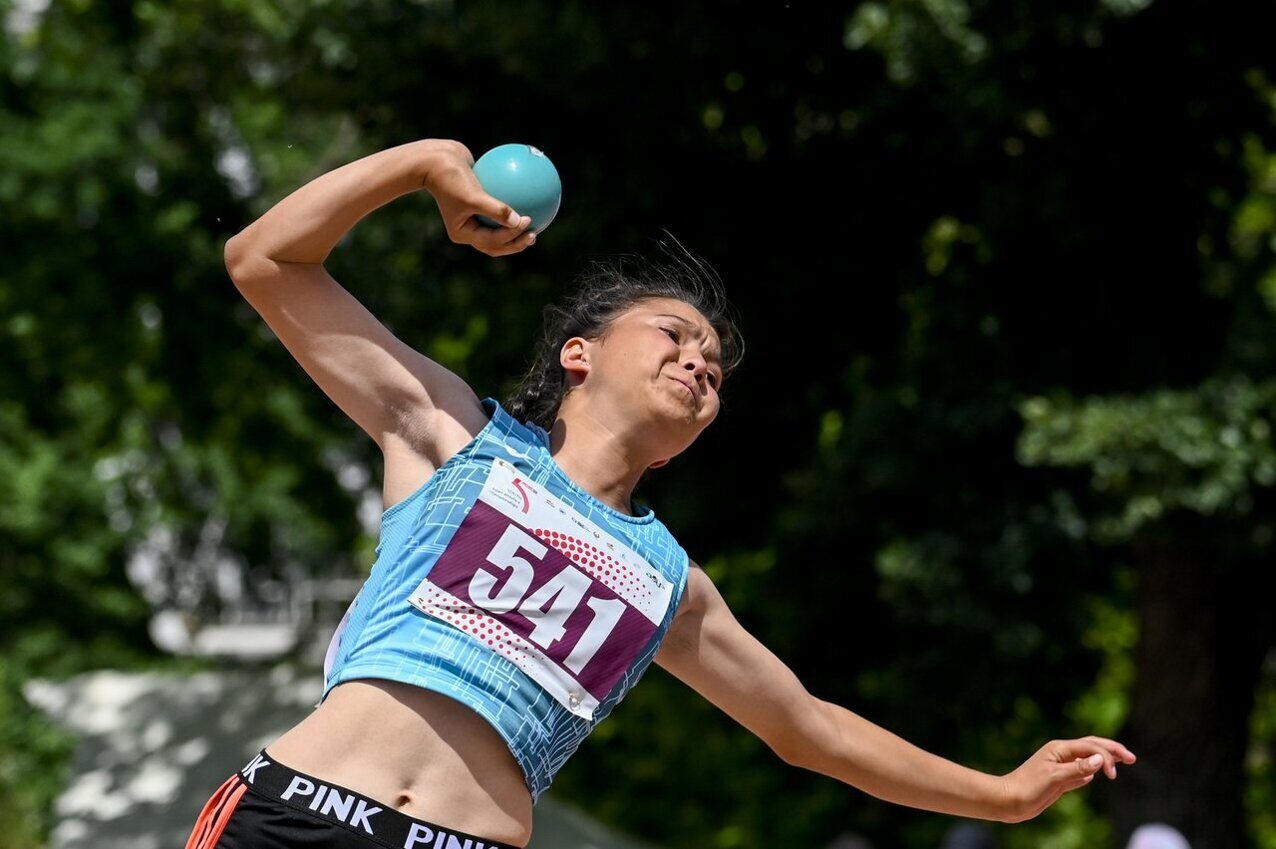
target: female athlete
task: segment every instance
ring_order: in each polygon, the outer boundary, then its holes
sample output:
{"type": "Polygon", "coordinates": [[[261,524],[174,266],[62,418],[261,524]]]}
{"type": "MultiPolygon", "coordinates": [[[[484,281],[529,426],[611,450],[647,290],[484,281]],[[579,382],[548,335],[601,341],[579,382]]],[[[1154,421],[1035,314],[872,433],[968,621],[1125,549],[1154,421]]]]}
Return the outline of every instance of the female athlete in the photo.
{"type": "Polygon", "coordinates": [[[186,849],[524,847],[531,834],[533,805],[555,773],[654,660],[766,742],[783,761],[841,780],[886,801],[959,816],[1013,822],[1036,816],[1062,794],[1136,759],[1122,744],[1097,737],[1050,742],[1007,776],[987,775],[925,752],[848,710],[811,695],[790,669],[739,625],[713,584],[650,510],[636,510],[630,496],[643,475],[684,451],[717,416],[721,385],[740,359],[741,343],[716,280],[692,263],[647,264],[632,275],[620,265],[589,276],[568,307],[551,314],[536,362],[508,405],[478,396],[464,380],[401,342],[328,274],[323,264],[333,247],[365,215],[400,196],[423,188],[435,197],[450,239],[496,257],[522,252],[536,242],[528,221],[483,191],[472,171],[473,155],[458,141],[428,139],[387,149],[326,173],[289,195],[227,243],[224,256],[234,284],[323,391],[376,442],[384,455],[384,513],[377,562],[330,642],[322,700],[308,717],[270,744],[216,791],[196,822],[186,849]],[[478,213],[506,225],[483,228],[478,213]]]}

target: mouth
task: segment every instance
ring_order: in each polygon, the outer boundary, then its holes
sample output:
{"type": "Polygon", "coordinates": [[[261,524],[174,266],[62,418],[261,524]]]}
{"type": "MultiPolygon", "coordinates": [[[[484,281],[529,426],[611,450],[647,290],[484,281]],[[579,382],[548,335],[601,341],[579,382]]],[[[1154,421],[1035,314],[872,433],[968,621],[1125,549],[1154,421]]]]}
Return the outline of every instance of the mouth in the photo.
{"type": "Polygon", "coordinates": [[[695,392],[689,384],[682,380],[670,377],[671,380],[685,388],[690,396],[694,404],[698,407],[698,400],[695,392]]]}

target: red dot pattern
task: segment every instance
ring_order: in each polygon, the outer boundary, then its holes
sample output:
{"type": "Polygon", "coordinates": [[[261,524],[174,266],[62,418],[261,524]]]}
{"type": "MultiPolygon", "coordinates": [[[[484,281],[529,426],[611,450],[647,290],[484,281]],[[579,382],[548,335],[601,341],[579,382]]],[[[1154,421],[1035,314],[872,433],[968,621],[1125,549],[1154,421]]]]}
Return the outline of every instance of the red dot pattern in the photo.
{"type": "Polygon", "coordinates": [[[417,603],[433,615],[446,621],[463,631],[485,642],[495,650],[513,661],[527,672],[534,665],[538,665],[535,656],[527,651],[524,639],[491,615],[431,586],[427,597],[416,596],[417,603]]]}
{"type": "Polygon", "coordinates": [[[532,532],[543,542],[556,549],[598,581],[626,600],[642,597],[648,601],[653,595],[639,576],[622,563],[597,546],[571,535],[550,529],[532,528],[532,532]]]}

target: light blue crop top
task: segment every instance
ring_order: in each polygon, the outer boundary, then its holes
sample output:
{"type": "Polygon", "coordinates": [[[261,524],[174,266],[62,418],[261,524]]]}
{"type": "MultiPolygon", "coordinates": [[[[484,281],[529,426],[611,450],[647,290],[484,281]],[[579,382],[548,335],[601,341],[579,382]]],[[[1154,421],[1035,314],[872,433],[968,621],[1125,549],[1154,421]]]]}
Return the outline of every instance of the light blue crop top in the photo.
{"type": "Polygon", "coordinates": [[[446,694],[471,707],[499,731],[520,765],[535,802],[571,754],[639,679],[664,639],[686,585],[689,557],[650,508],[637,518],[614,510],[577,486],[550,456],[548,434],[536,424],[517,422],[495,399],[485,398],[490,421],[474,439],[438,469],[422,487],[384,512],[376,563],[331,640],[325,664],[324,699],[335,685],[356,678],[392,679],[446,694]]]}

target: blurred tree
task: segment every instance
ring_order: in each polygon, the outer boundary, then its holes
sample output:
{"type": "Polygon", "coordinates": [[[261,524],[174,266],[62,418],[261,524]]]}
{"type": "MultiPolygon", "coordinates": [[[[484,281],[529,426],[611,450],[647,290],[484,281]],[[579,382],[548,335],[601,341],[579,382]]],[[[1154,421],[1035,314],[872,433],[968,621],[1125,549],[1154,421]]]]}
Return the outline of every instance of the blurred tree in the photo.
{"type": "MultiPolygon", "coordinates": [[[[1122,737],[1143,756],[1143,765],[1110,791],[1116,832],[1125,835],[1144,822],[1171,821],[1184,829],[1194,846],[1240,846],[1244,836],[1245,760],[1250,747],[1251,712],[1264,663],[1276,647],[1276,616],[1272,615],[1276,570],[1272,570],[1276,468],[1272,431],[1276,416],[1276,346],[1271,337],[1276,271],[1272,258],[1276,229],[1276,161],[1252,136],[1244,146],[1252,180],[1249,195],[1238,205],[1223,257],[1203,263],[1206,283],[1235,306],[1226,342],[1217,355],[1216,373],[1199,386],[1128,396],[1032,398],[1022,406],[1027,427],[1018,445],[1025,463],[1089,469],[1090,479],[1083,491],[1090,534],[1100,543],[1126,544],[1138,576],[1139,639],[1135,685],[1122,737]]],[[[1274,95],[1262,77],[1250,75],[1270,103],[1274,95]]]]}
{"type": "MultiPolygon", "coordinates": [[[[1012,480],[1028,513],[1004,517],[1001,542],[1013,535],[1029,541],[1031,567],[1023,577],[1039,583],[1053,559],[1039,544],[1085,538],[1104,548],[1062,548],[1092,560],[1048,592],[1056,604],[1073,604],[1078,590],[1102,588],[1093,569],[1134,566],[1139,637],[1129,715],[1116,734],[1143,757],[1109,790],[1102,781],[1096,790],[1111,813],[1115,846],[1142,822],[1167,820],[1183,827],[1195,848],[1245,845],[1243,791],[1255,686],[1276,642],[1270,511],[1276,468],[1273,446],[1272,200],[1273,99],[1267,50],[1249,20],[1182,6],[1108,3],[1109,13],[1041,20],[1050,30],[1020,27],[1004,9],[973,22],[964,4],[868,4],[853,15],[848,40],[877,47],[891,76],[907,88],[948,89],[927,74],[935,32],[944,36],[975,74],[942,71],[954,94],[990,120],[982,151],[1000,134],[1011,183],[975,167],[967,211],[939,218],[923,242],[927,271],[939,278],[935,287],[905,286],[905,306],[914,305],[915,347],[938,382],[918,371],[910,396],[923,404],[970,406],[1027,392],[1021,462],[1089,468],[1091,477],[1054,478],[1050,494],[1033,492],[1043,482],[1008,470],[1002,485],[968,467],[944,494],[943,517],[922,516],[923,530],[883,549],[878,561],[887,590],[901,582],[936,588],[935,575],[948,575],[955,589],[976,581],[981,526],[951,496],[975,486],[981,512],[1007,500],[997,492],[1012,480]],[[1025,534],[1025,518],[1050,504],[1055,534],[1025,534]],[[988,360],[968,341],[974,329],[990,338],[988,360]],[[936,547],[938,528],[960,526],[948,545],[936,547]],[[958,312],[958,328],[937,313],[984,308],[985,315],[958,312]],[[980,292],[954,291],[969,280],[980,292]],[[967,567],[941,572],[946,560],[967,567]]],[[[977,123],[958,106],[942,105],[966,135],[977,123]]],[[[937,483],[949,468],[963,460],[935,458],[926,475],[937,483]]],[[[1038,626],[1051,615],[1036,605],[1023,609],[1038,626]]],[[[934,593],[930,616],[952,604],[934,593]]],[[[943,161],[943,152],[927,149],[922,161],[943,161]]],[[[951,146],[960,137],[940,132],[938,144],[951,146]]],[[[923,445],[953,446],[942,436],[923,445]]]]}

